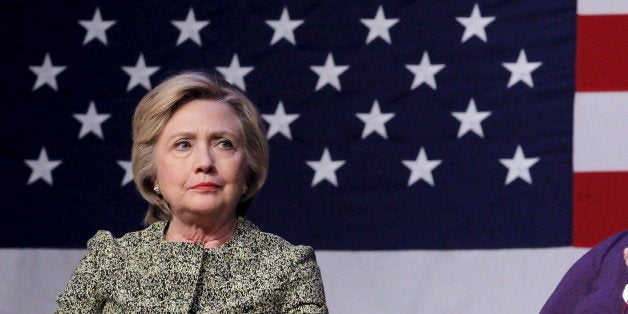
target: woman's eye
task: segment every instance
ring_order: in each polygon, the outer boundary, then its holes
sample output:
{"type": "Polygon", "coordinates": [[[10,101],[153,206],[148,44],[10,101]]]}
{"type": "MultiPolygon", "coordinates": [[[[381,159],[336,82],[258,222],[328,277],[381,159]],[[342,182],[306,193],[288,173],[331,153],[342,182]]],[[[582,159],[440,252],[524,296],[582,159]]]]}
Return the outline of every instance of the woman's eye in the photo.
{"type": "Polygon", "coordinates": [[[175,148],[183,150],[189,149],[191,146],[191,144],[187,141],[180,141],[175,143],[175,148]]]}
{"type": "Polygon", "coordinates": [[[218,146],[221,148],[226,149],[233,149],[234,147],[233,143],[231,141],[227,139],[223,139],[218,142],[218,146]]]}

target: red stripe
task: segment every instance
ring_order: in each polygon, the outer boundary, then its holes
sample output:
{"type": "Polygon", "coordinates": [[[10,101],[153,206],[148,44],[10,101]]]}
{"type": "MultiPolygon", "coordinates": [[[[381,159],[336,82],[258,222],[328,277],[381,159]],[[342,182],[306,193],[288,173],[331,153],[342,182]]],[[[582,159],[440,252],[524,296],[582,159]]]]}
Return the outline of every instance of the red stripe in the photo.
{"type": "Polygon", "coordinates": [[[573,235],[573,246],[590,247],[594,246],[604,239],[613,234],[628,228],[628,172],[597,172],[593,173],[574,173],[574,207],[573,220],[574,224],[573,235]]]}
{"type": "Polygon", "coordinates": [[[628,15],[603,15],[601,16],[578,16],[576,60],[576,91],[628,91],[628,15]]]}

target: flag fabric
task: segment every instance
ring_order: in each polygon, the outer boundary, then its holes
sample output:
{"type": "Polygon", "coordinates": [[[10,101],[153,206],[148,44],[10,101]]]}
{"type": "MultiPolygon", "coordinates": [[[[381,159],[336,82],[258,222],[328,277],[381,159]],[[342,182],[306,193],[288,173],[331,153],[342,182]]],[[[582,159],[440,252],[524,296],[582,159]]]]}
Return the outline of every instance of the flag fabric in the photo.
{"type": "Polygon", "coordinates": [[[574,113],[574,245],[593,246],[612,232],[616,232],[628,228],[628,61],[628,41],[624,35],[628,29],[628,1],[581,1],[578,8],[576,89],[574,113]]]}
{"type": "Polygon", "coordinates": [[[198,2],[194,1],[6,2],[2,14],[2,60],[6,75],[3,85],[1,127],[7,143],[1,154],[6,214],[0,233],[0,274],[9,280],[1,285],[0,312],[11,313],[30,305],[31,312],[49,312],[90,237],[101,228],[119,235],[139,229],[147,206],[133,186],[130,159],[132,113],[141,96],[164,79],[189,68],[218,74],[245,92],[257,106],[268,129],[270,164],[268,182],[254,201],[247,217],[264,230],[316,249],[332,313],[430,313],[463,310],[474,313],[537,311],[562,275],[583,249],[628,226],[626,211],[628,179],[628,71],[626,39],[628,4],[612,1],[533,1],[342,1],[232,1],[198,2]],[[32,302],[24,295],[37,290],[47,297],[32,302]]]}
{"type": "Polygon", "coordinates": [[[221,75],[251,96],[267,122],[271,157],[268,183],[250,211],[250,218],[269,231],[283,235],[289,240],[328,250],[453,249],[570,246],[572,227],[572,148],[576,6],[573,1],[538,2],[538,10],[528,1],[493,8],[491,4],[435,5],[424,1],[409,4],[348,2],[343,6],[322,3],[310,6],[242,2],[168,6],[155,2],[65,5],[45,3],[34,14],[28,5],[29,18],[14,12],[9,49],[5,49],[7,69],[14,77],[5,84],[5,133],[22,144],[6,147],[4,158],[8,179],[2,189],[10,194],[10,206],[16,208],[1,238],[6,247],[82,247],[96,229],[110,229],[117,235],[139,228],[146,206],[137,194],[129,173],[131,115],[139,99],[162,79],[186,69],[204,69],[221,75]],[[29,228],[48,230],[50,237],[24,236],[29,228]]]}

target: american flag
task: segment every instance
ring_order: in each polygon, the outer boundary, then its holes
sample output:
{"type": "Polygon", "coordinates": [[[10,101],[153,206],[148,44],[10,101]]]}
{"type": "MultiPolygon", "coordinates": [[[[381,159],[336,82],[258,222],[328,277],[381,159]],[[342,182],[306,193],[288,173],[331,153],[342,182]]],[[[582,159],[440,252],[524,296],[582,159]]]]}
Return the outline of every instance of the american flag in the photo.
{"type": "Polygon", "coordinates": [[[628,96],[620,92],[628,88],[627,23],[625,16],[577,16],[577,7],[595,7],[594,1],[457,1],[211,1],[5,2],[1,17],[3,73],[1,129],[8,144],[2,151],[2,184],[6,213],[0,233],[0,248],[81,248],[98,229],[110,230],[116,235],[139,229],[147,206],[133,185],[130,167],[131,117],[138,100],[163,79],[187,69],[199,69],[222,76],[252,98],[267,125],[271,157],[268,182],[254,201],[247,217],[264,230],[321,251],[456,250],[591,246],[628,225],[626,212],[628,177],[628,96]]]}

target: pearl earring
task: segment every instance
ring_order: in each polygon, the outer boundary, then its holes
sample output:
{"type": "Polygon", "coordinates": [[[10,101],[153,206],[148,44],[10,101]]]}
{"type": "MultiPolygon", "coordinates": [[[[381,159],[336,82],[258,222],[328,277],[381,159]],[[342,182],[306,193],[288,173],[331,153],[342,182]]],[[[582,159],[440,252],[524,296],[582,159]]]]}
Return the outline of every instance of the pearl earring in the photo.
{"type": "Polygon", "coordinates": [[[161,192],[158,184],[156,182],[153,189],[154,191],[157,195],[161,195],[161,192]]]}
{"type": "Polygon", "coordinates": [[[242,193],[243,195],[247,193],[246,192],[248,191],[248,186],[246,185],[244,185],[242,189],[242,193]]]}

